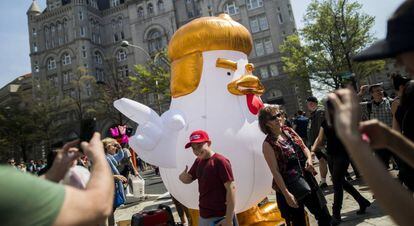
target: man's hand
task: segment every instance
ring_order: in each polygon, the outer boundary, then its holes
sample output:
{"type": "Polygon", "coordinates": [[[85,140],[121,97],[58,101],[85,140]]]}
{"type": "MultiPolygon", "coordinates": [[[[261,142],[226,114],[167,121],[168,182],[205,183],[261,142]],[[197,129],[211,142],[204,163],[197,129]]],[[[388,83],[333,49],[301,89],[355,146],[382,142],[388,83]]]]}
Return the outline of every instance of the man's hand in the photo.
{"type": "Polygon", "coordinates": [[[114,178],[121,181],[121,182],[126,183],[128,182],[128,179],[122,175],[114,175],[114,178]]]}
{"type": "Polygon", "coordinates": [[[305,164],[305,170],[309,171],[309,172],[313,174],[311,175],[316,175],[317,173],[317,172],[314,167],[313,164],[312,159],[311,158],[307,159],[307,160],[305,164]]]}
{"type": "Polygon", "coordinates": [[[365,96],[365,94],[369,88],[369,86],[367,85],[362,85],[360,88],[360,90],[358,94],[356,94],[360,97],[362,97],[364,94],[365,96]]]}
{"type": "Polygon", "coordinates": [[[52,166],[45,175],[45,178],[52,181],[57,182],[58,182],[63,179],[66,174],[71,167],[75,164],[76,160],[80,155],[79,151],[76,147],[80,140],[76,140],[65,144],[62,149],[57,150],[56,156],[53,162],[52,166]]]}
{"type": "Polygon", "coordinates": [[[188,173],[188,167],[187,164],[183,172],[179,175],[179,179],[184,183],[187,184],[192,182],[192,178],[191,174],[188,173]]]}
{"type": "Polygon", "coordinates": [[[224,218],[224,219],[217,223],[216,225],[221,226],[232,226],[233,224],[232,219],[224,218]]]}
{"type": "Polygon", "coordinates": [[[103,144],[101,141],[101,137],[99,133],[95,132],[91,140],[88,142],[85,141],[81,143],[81,147],[84,152],[85,155],[87,155],[88,159],[92,161],[93,162],[96,157],[101,156],[103,157],[104,155],[104,149],[103,144]]]}
{"type": "Polygon", "coordinates": [[[288,191],[287,192],[283,194],[285,198],[288,205],[293,208],[298,208],[299,206],[294,196],[288,191]]]}
{"type": "Polygon", "coordinates": [[[359,130],[362,134],[366,134],[369,138],[370,146],[374,149],[376,149],[387,148],[390,135],[390,130],[391,130],[388,126],[381,122],[376,119],[372,120],[366,121],[365,122],[361,122],[359,126],[359,130]]]}

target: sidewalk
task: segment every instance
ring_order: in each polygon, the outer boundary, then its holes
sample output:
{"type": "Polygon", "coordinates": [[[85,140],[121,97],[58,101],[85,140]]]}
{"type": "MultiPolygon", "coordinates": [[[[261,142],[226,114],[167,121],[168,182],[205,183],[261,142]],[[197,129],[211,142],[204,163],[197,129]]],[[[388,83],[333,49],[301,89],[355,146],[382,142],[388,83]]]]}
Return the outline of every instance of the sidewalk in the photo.
{"type": "MultiPolygon", "coordinates": [[[[362,215],[356,215],[356,211],[360,208],[358,205],[348,193],[344,192],[344,198],[342,212],[342,221],[341,226],[352,226],[356,225],[361,226],[397,226],[390,218],[382,212],[366,184],[361,181],[353,181],[352,183],[360,193],[373,204],[367,208],[366,214],[362,215]]],[[[164,204],[170,206],[173,212],[176,223],[180,221],[174,205],[162,182],[161,178],[155,175],[153,171],[146,171],[143,175],[146,182],[146,190],[147,198],[146,200],[131,204],[125,206],[117,209],[115,213],[115,222],[123,220],[130,220],[132,215],[139,212],[139,211],[153,209],[157,208],[159,204],[164,204]]],[[[332,207],[333,195],[332,184],[328,173],[328,188],[325,192],[325,196],[328,202],[328,208],[331,212],[332,207]]],[[[310,221],[312,226],[317,225],[316,221],[310,213],[310,221]]],[[[275,202],[275,197],[274,193],[268,196],[269,200],[275,202]]]]}

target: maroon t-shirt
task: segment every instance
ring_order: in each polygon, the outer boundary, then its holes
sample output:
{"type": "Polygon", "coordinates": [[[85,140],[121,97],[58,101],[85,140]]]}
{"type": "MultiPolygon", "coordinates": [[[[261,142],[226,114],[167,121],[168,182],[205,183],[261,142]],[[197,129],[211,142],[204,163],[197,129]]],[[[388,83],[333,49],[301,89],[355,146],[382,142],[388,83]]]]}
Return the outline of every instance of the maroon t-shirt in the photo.
{"type": "Polygon", "coordinates": [[[229,160],[223,156],[217,153],[215,153],[211,158],[207,159],[201,159],[197,158],[193,164],[189,172],[194,180],[198,179],[199,193],[199,200],[200,216],[204,218],[219,217],[225,216],[226,210],[226,189],[224,184],[229,181],[234,181],[231,165],[229,160]]]}

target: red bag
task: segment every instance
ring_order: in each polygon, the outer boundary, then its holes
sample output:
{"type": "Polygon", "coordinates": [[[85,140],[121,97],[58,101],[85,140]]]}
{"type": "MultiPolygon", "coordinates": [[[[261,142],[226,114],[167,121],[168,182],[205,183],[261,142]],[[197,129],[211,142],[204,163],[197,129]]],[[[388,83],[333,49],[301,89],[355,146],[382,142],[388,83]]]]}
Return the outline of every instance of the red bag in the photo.
{"type": "Polygon", "coordinates": [[[131,226],[174,226],[175,224],[173,216],[171,210],[168,206],[164,205],[160,205],[157,210],[152,210],[142,211],[133,215],[131,221],[131,226]]]}

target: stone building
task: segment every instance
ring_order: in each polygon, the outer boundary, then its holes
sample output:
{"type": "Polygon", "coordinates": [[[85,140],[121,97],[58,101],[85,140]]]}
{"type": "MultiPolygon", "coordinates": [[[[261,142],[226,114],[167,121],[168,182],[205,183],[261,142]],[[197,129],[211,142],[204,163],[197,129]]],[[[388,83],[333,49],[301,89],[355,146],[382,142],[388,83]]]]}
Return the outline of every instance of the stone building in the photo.
{"type": "MultiPolygon", "coordinates": [[[[135,64],[143,63],[167,46],[170,38],[179,27],[198,17],[226,13],[249,29],[253,36],[254,42],[254,48],[249,57],[256,68],[254,73],[260,77],[266,88],[266,93],[261,97],[265,102],[283,104],[290,115],[300,109],[306,109],[305,99],[311,93],[309,81],[303,80],[292,80],[283,72],[280,53],[278,47],[287,35],[294,33],[296,29],[290,0],[111,0],[47,0],[46,8],[42,10],[34,0],[27,12],[31,63],[32,67],[33,81],[49,80],[58,88],[60,96],[76,95],[75,91],[71,89],[69,83],[80,68],[87,68],[89,74],[94,76],[97,81],[105,81],[107,74],[107,59],[116,59],[116,65],[119,74],[124,75],[131,71],[135,64]],[[138,47],[120,47],[123,39],[138,47]]],[[[90,85],[81,91],[86,99],[94,95],[90,85]]],[[[154,95],[149,95],[149,102],[155,104],[154,95]]]]}

